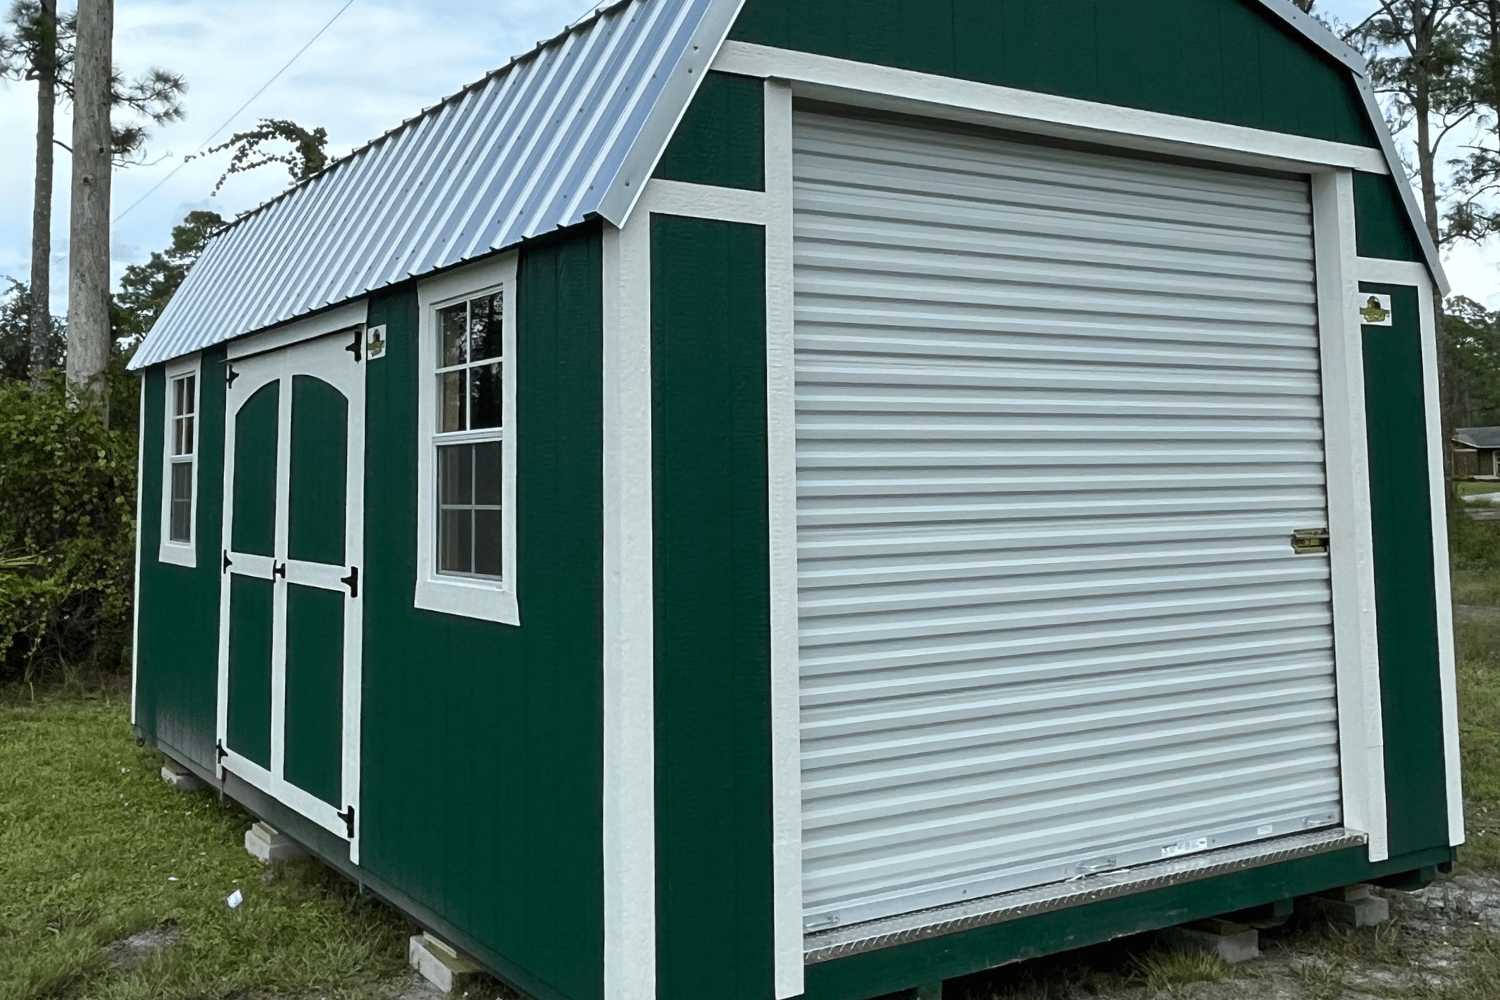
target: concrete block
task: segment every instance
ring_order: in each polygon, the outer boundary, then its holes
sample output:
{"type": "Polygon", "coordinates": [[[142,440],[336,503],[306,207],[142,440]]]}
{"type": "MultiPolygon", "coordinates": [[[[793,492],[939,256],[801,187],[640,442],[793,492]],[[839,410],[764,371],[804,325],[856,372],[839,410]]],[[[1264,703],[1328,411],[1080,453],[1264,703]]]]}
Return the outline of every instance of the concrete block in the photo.
{"type": "Polygon", "coordinates": [[[169,758],[164,761],[161,771],[162,780],[178,791],[192,791],[205,787],[205,783],[183,765],[169,758]]]}
{"type": "Polygon", "coordinates": [[[1319,913],[1332,923],[1346,927],[1359,928],[1377,926],[1390,920],[1389,900],[1372,894],[1370,885],[1357,884],[1309,897],[1308,901],[1313,911],[1319,913]]]}
{"type": "Polygon", "coordinates": [[[1160,939],[1165,946],[1178,950],[1204,953],[1217,956],[1234,965],[1259,958],[1258,931],[1245,925],[1221,920],[1208,920],[1166,929],[1160,932],[1160,939]]]}
{"type": "Polygon", "coordinates": [[[289,838],[264,822],[256,822],[245,834],[245,846],[248,852],[265,863],[303,856],[307,852],[289,838]]]}
{"type": "Polygon", "coordinates": [[[483,975],[483,969],[451,946],[437,938],[426,934],[418,934],[409,939],[408,961],[410,966],[426,980],[443,993],[450,994],[470,984],[483,975]]]}

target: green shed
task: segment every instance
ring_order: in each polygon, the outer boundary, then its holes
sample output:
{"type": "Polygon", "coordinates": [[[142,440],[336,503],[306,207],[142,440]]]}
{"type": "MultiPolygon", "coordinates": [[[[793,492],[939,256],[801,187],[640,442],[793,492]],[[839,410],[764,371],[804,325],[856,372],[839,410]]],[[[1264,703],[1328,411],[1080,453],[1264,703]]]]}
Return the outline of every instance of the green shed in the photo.
{"type": "Polygon", "coordinates": [[[1414,888],[1450,867],[1463,836],[1433,319],[1445,281],[1358,56],[1284,0],[929,0],[628,0],[603,10],[238,220],[215,238],[133,360],[144,381],[134,721],[142,737],[439,937],[538,1000],[866,1000],[1076,946],[1363,882],[1414,888]]]}

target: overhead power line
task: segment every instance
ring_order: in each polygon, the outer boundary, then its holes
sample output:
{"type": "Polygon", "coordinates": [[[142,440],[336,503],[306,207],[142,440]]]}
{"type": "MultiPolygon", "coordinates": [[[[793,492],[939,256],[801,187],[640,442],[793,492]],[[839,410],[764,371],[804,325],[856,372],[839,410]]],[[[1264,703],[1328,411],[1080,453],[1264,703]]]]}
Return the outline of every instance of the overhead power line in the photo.
{"type": "MultiPolygon", "coordinates": [[[[203,151],[242,113],[296,62],[342,15],[356,0],[347,0],[339,10],[274,74],[247,100],[209,136],[200,144],[194,155],[203,151]]],[[[116,224],[152,195],[186,165],[185,157],[178,165],[131,205],[114,218],[116,224]]]]}

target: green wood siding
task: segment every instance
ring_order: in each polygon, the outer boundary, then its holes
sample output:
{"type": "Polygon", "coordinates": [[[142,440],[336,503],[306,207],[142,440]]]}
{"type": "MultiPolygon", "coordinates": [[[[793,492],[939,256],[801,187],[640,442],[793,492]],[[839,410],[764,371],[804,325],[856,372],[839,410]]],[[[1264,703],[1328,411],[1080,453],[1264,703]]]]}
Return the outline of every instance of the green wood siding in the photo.
{"type": "Polygon", "coordinates": [[[415,609],[418,416],[417,297],[412,287],[372,297],[368,323],[388,325],[388,351],[367,369],[367,465],[361,860],[370,876],[463,932],[456,942],[538,1000],[598,1000],[603,992],[602,828],[602,240],[596,226],[529,243],[521,255],[518,294],[517,378],[518,580],[521,626],[512,627],[415,609]]]}
{"type": "Polygon", "coordinates": [[[233,513],[231,547],[236,552],[267,556],[275,555],[276,496],[278,454],[280,381],[273,381],[263,386],[241,405],[235,422],[235,446],[232,497],[233,513]]]}
{"type": "Polygon", "coordinates": [[[265,769],[271,768],[271,757],[274,581],[232,574],[230,580],[229,664],[226,746],[265,769]]]}
{"type": "Polygon", "coordinates": [[[225,398],[225,348],[219,347],[205,351],[200,376],[196,570],[159,562],[166,371],[160,365],[143,375],[144,412],[141,441],[144,459],[141,492],[142,515],[140,523],[141,565],[137,586],[139,625],[135,713],[143,737],[207,768],[215,762],[222,528],[223,443],[225,398]]]}
{"type": "Polygon", "coordinates": [[[705,78],[661,158],[654,176],[663,179],[759,191],[764,191],[764,85],[763,80],[710,71],[705,78]]]}
{"type": "Polygon", "coordinates": [[[1353,179],[1356,224],[1356,243],[1358,256],[1420,262],[1425,259],[1412,230],[1409,218],[1394,180],[1388,176],[1354,172],[1353,179]]]}
{"type": "Polygon", "coordinates": [[[929,0],[920,4],[881,0],[748,0],[731,34],[733,39],[1039,92],[1365,146],[1378,144],[1348,72],[1250,0],[1045,0],[929,0]]]}
{"type": "Polygon", "coordinates": [[[343,684],[346,593],[291,584],[286,587],[286,667],[284,775],[288,781],[340,810],[349,803],[342,801],[343,684]]]}
{"type": "Polygon", "coordinates": [[[1376,599],[1390,843],[1393,855],[1449,844],[1439,669],[1434,557],[1425,416],[1424,378],[1420,342],[1420,298],[1415,287],[1361,283],[1361,292],[1392,295],[1392,327],[1363,327],[1367,427],[1375,556],[1376,599]]]}
{"type": "Polygon", "coordinates": [[[313,376],[293,375],[289,491],[288,552],[290,559],[331,564],[345,563],[346,506],[349,428],[348,400],[335,387],[313,376]]]}
{"type": "Polygon", "coordinates": [[[652,310],[657,776],[658,996],[666,1000],[768,1000],[772,995],[772,939],[769,616],[767,513],[764,231],[761,227],[665,216],[652,217],[652,310]]]}

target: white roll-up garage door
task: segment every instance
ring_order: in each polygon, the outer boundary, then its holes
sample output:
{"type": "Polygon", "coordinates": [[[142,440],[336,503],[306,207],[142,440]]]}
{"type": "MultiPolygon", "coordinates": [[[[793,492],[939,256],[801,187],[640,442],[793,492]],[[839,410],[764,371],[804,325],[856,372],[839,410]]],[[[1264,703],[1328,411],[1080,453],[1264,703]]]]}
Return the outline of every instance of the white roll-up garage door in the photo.
{"type": "Polygon", "coordinates": [[[806,927],[821,929],[1339,823],[1341,817],[1328,559],[1293,554],[1291,532],[1327,526],[1310,196],[1306,180],[1135,159],[933,128],[799,111],[794,122],[799,601],[806,927]]]}

